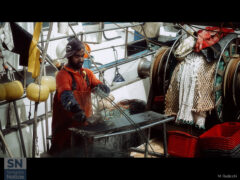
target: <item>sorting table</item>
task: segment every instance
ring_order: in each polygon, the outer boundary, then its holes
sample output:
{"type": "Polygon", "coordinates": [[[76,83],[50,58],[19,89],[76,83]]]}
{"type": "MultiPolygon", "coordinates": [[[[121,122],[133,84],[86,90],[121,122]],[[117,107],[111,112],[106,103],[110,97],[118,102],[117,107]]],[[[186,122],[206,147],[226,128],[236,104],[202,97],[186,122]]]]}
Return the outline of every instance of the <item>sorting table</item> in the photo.
{"type": "MultiPolygon", "coordinates": [[[[74,137],[75,137],[79,135],[83,137],[86,139],[90,138],[95,139],[103,138],[120,135],[124,134],[137,132],[136,128],[134,128],[132,124],[124,117],[120,117],[122,118],[118,118],[104,121],[105,122],[94,125],[89,125],[84,127],[74,128],[68,128],[71,132],[72,141],[72,145],[73,147],[74,137]]],[[[158,157],[166,157],[168,156],[167,151],[167,140],[166,123],[175,119],[173,116],[168,116],[158,113],[151,111],[147,111],[142,113],[131,115],[129,116],[133,121],[136,126],[141,130],[147,129],[148,130],[148,134],[146,139],[145,151],[142,152],[140,149],[134,148],[129,148],[133,151],[144,153],[144,157],[147,157],[149,151],[148,150],[148,145],[150,137],[150,128],[161,124],[163,125],[163,137],[164,155],[159,154],[161,153],[156,153],[150,152],[153,156],[153,154],[157,156],[158,157]]]]}

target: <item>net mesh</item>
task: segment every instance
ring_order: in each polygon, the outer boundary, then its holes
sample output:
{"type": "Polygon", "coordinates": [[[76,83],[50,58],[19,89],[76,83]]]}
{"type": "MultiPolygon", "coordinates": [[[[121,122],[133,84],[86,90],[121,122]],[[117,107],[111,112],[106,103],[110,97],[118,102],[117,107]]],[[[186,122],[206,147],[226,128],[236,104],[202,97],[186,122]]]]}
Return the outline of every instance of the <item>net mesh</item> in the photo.
{"type": "MultiPolygon", "coordinates": [[[[199,112],[209,111],[213,109],[215,104],[214,101],[213,84],[214,86],[214,74],[216,67],[217,62],[208,63],[208,62],[204,60],[204,62],[200,65],[197,77],[196,84],[194,92],[194,99],[192,111],[201,113],[199,112]]],[[[177,115],[177,114],[179,110],[179,86],[177,81],[177,77],[180,67],[180,63],[179,63],[174,70],[171,79],[171,81],[166,94],[165,109],[165,114],[168,115],[177,115]]]]}

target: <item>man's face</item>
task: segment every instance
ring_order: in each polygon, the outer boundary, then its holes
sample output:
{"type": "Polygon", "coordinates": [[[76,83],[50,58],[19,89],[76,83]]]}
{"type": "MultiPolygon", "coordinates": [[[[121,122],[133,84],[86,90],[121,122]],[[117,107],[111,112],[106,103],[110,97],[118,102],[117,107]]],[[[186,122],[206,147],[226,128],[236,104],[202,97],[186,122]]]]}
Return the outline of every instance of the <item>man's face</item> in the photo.
{"type": "Polygon", "coordinates": [[[77,69],[81,69],[84,61],[84,57],[83,59],[85,53],[83,52],[85,52],[84,49],[82,49],[78,51],[71,57],[69,62],[73,68],[79,70],[77,69]]]}

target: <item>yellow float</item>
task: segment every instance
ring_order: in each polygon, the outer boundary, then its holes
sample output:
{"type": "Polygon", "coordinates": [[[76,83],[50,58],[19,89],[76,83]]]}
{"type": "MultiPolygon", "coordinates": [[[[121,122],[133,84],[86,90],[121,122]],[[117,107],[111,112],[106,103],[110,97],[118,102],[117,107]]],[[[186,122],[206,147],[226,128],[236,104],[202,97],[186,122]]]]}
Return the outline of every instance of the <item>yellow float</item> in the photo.
{"type": "Polygon", "coordinates": [[[26,94],[27,98],[33,101],[38,102],[42,102],[47,100],[50,92],[48,86],[41,84],[43,85],[40,85],[36,83],[30,83],[27,88],[26,90],[26,94]]]}
{"type": "Polygon", "coordinates": [[[56,89],[56,79],[52,76],[42,76],[41,83],[43,85],[49,86],[48,87],[50,92],[54,92],[56,89]]]}
{"type": "Polygon", "coordinates": [[[0,101],[2,101],[6,99],[6,92],[4,84],[0,84],[0,101]]]}
{"type": "Polygon", "coordinates": [[[4,86],[6,91],[6,100],[15,100],[20,98],[20,96],[21,98],[24,92],[23,86],[21,82],[17,80],[14,81],[5,83],[4,82],[4,86]]]}

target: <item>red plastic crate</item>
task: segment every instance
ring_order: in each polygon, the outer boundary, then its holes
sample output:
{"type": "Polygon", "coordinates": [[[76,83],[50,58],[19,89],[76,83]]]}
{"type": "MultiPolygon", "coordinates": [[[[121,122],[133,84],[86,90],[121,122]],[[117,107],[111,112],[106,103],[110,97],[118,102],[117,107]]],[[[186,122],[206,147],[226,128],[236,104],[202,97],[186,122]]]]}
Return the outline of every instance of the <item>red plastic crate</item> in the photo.
{"type": "Polygon", "coordinates": [[[214,126],[210,129],[204,133],[199,137],[199,143],[201,150],[213,149],[218,150],[229,150],[233,149],[238,145],[240,144],[240,123],[238,122],[224,122],[226,123],[219,124],[214,126]]]}
{"type": "Polygon", "coordinates": [[[197,153],[197,151],[198,137],[194,136],[191,135],[185,132],[179,131],[168,131],[168,154],[175,157],[182,157],[189,158],[196,157],[197,153]]]}

